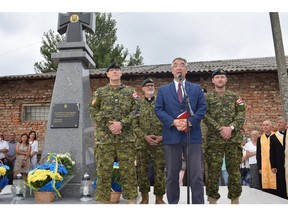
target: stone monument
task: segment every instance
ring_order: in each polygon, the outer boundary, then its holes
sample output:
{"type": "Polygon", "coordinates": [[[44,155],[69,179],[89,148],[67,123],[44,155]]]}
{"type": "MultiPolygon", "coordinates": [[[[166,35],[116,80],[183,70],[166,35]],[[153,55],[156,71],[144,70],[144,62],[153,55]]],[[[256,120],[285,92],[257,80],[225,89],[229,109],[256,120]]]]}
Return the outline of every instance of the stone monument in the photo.
{"type": "Polygon", "coordinates": [[[57,47],[60,52],[52,54],[52,59],[58,63],[58,68],[55,81],[50,109],[45,138],[42,156],[46,153],[63,153],[68,152],[72,154],[72,159],[76,161],[74,168],[74,177],[62,188],[60,192],[63,197],[75,198],[80,197],[80,186],[82,178],[86,172],[89,174],[92,180],[95,179],[94,142],[94,130],[92,121],[90,117],[89,104],[91,94],[89,72],[89,68],[95,68],[95,64],[92,59],[93,53],[86,43],[84,30],[95,32],[95,13],[80,13],[77,12],[64,14],[59,12],[58,23],[58,32],[62,34],[66,33],[66,40],[59,43],[57,47]]]}

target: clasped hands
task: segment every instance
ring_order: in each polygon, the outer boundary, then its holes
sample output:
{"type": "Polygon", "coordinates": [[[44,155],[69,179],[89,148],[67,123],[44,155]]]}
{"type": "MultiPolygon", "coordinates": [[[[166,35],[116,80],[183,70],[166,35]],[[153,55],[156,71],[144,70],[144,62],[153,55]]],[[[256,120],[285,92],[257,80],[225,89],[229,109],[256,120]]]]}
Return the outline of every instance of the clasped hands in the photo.
{"type": "Polygon", "coordinates": [[[176,119],[173,121],[173,125],[178,129],[176,130],[182,131],[186,130],[187,126],[187,120],[188,122],[189,127],[192,126],[190,122],[189,123],[188,119],[176,119]]]}
{"type": "Polygon", "coordinates": [[[151,135],[147,135],[145,138],[145,141],[150,145],[155,146],[162,141],[162,136],[151,135]]]}
{"type": "Polygon", "coordinates": [[[110,125],[109,126],[109,130],[110,130],[112,134],[117,135],[121,134],[122,133],[121,128],[122,130],[122,126],[121,122],[117,121],[109,121],[110,125]]]}
{"type": "Polygon", "coordinates": [[[223,139],[228,140],[231,138],[232,130],[230,126],[227,127],[223,126],[225,127],[221,127],[220,130],[220,134],[223,139]]]}

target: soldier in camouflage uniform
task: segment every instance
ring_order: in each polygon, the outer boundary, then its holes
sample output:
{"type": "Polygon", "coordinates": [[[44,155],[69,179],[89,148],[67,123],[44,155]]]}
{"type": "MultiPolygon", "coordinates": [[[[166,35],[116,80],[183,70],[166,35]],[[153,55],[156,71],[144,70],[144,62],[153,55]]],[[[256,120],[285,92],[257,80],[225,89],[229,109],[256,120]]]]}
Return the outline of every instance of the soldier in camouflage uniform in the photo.
{"type": "Polygon", "coordinates": [[[207,134],[207,140],[205,152],[205,158],[208,165],[208,179],[206,187],[206,193],[210,204],[216,204],[221,195],[218,192],[219,187],[218,182],[220,176],[223,157],[225,156],[226,160],[226,167],[229,175],[228,188],[228,197],[231,201],[232,204],[238,204],[240,195],[242,191],[240,170],[239,168],[242,158],[242,146],[241,148],[242,135],[240,130],[245,120],[245,102],[237,94],[226,90],[225,87],[227,81],[226,72],[221,69],[219,69],[212,72],[212,81],[215,87],[215,91],[211,92],[206,95],[207,106],[207,110],[204,121],[208,129],[207,134]]]}
{"type": "Polygon", "coordinates": [[[121,79],[122,73],[120,67],[117,63],[112,62],[107,69],[107,73],[106,74],[109,79],[109,84],[96,90],[91,97],[90,110],[91,116],[96,125],[95,152],[95,157],[97,165],[97,177],[96,200],[100,203],[108,203],[110,199],[111,182],[113,169],[113,163],[116,156],[119,163],[119,169],[121,178],[122,194],[123,198],[128,200],[128,203],[136,203],[136,199],[138,194],[137,189],[137,179],[136,170],[134,162],[136,158],[134,127],[138,125],[139,110],[138,95],[134,88],[126,86],[121,83],[121,79]]]}
{"type": "Polygon", "coordinates": [[[154,94],[154,83],[152,79],[148,78],[143,81],[142,85],[142,89],[145,94],[145,98],[141,102],[141,107],[139,121],[139,129],[137,136],[137,163],[138,183],[142,198],[140,204],[148,204],[149,200],[148,194],[150,190],[150,185],[148,177],[149,167],[149,162],[151,159],[153,163],[155,180],[154,187],[154,195],[156,195],[155,204],[166,204],[163,200],[163,196],[165,193],[165,168],[164,151],[162,143],[162,125],[156,116],[154,112],[154,106],[156,100],[154,94]]]}

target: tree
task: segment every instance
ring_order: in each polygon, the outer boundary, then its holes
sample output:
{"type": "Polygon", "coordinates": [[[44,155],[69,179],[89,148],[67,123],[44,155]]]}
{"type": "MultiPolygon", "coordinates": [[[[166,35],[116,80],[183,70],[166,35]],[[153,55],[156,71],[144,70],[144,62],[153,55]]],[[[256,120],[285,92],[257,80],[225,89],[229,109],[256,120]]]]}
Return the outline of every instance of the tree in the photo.
{"type": "MultiPolygon", "coordinates": [[[[125,49],[123,45],[115,44],[117,40],[117,34],[116,21],[110,17],[112,17],[111,13],[96,13],[96,31],[94,34],[90,33],[86,33],[87,39],[87,43],[93,52],[93,56],[92,58],[96,64],[96,68],[104,68],[108,66],[111,61],[116,61],[122,66],[126,66],[143,65],[143,58],[139,46],[137,46],[135,54],[129,54],[128,49],[125,49]],[[128,56],[129,56],[129,60],[126,60],[128,56]]],[[[40,51],[43,56],[45,60],[41,62],[34,64],[34,69],[36,72],[40,72],[44,73],[53,71],[57,71],[57,64],[53,63],[50,55],[54,52],[58,52],[56,47],[59,42],[64,40],[64,37],[62,37],[57,33],[56,35],[51,29],[48,33],[44,33],[44,38],[42,38],[42,45],[40,51]]]]}
{"type": "Polygon", "coordinates": [[[44,37],[42,37],[42,45],[40,49],[40,52],[43,56],[45,60],[34,64],[34,69],[36,73],[45,73],[50,72],[57,71],[57,64],[53,62],[51,58],[51,54],[57,52],[57,45],[59,42],[64,40],[64,37],[59,35],[60,34],[54,34],[56,33],[52,30],[50,30],[46,33],[44,33],[44,37]]]}
{"type": "Polygon", "coordinates": [[[130,54],[130,59],[129,59],[127,67],[128,66],[143,65],[143,57],[141,55],[141,51],[138,45],[136,48],[136,50],[135,54],[131,55],[130,54]]]}

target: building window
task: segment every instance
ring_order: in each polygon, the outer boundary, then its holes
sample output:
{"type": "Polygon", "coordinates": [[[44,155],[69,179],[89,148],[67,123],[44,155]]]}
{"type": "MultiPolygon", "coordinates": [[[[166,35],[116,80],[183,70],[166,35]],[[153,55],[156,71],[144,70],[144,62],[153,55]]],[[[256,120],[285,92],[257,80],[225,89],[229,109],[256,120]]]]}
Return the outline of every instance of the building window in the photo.
{"type": "Polygon", "coordinates": [[[31,121],[44,120],[48,120],[48,117],[50,108],[50,104],[28,104],[30,105],[25,104],[24,106],[23,104],[22,113],[23,113],[22,118],[25,121],[31,121]]]}

